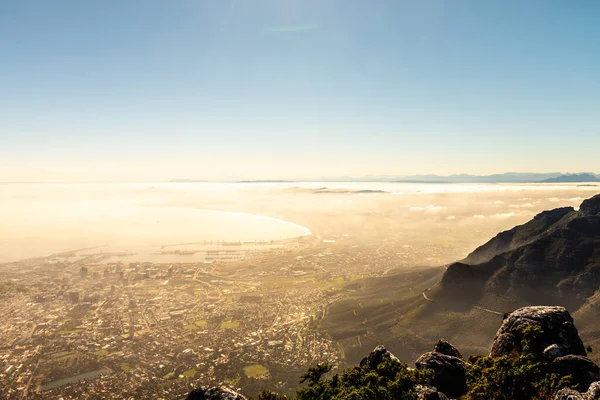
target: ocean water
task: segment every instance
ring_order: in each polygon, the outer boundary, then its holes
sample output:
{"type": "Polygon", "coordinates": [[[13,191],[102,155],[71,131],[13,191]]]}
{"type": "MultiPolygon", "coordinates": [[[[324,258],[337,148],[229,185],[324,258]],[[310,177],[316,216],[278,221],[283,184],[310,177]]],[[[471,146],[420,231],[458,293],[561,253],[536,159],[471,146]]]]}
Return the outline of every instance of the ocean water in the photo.
{"type": "Polygon", "coordinates": [[[202,254],[180,254],[195,251],[221,251],[233,258],[238,251],[264,248],[266,242],[312,234],[308,228],[270,215],[258,215],[237,210],[236,205],[249,195],[246,187],[227,184],[135,184],[0,184],[0,262],[10,261],[90,248],[94,251],[130,253],[137,255],[121,258],[126,261],[162,261],[177,260],[196,261],[206,259],[202,254]],[[223,245],[223,241],[236,244],[223,245]]]}

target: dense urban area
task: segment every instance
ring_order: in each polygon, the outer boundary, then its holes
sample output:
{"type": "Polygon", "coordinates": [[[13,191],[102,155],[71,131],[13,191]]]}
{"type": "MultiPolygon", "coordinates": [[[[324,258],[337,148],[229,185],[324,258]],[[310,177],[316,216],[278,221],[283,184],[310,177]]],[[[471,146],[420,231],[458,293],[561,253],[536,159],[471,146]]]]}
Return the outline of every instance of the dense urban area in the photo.
{"type": "MultiPolygon", "coordinates": [[[[2,265],[2,296],[11,300],[0,302],[0,311],[3,322],[0,333],[0,395],[5,399],[108,398],[176,398],[201,384],[225,383],[252,393],[267,385],[283,392],[296,388],[300,374],[309,366],[324,361],[335,363],[343,356],[343,350],[317,328],[328,305],[342,297],[342,287],[353,279],[384,273],[392,255],[384,250],[385,243],[362,247],[346,236],[323,238],[315,235],[269,244],[262,250],[236,250],[238,243],[211,244],[211,260],[202,262],[186,262],[186,254],[175,255],[182,261],[169,263],[121,262],[118,254],[106,253],[100,248],[84,249],[2,265]]],[[[405,263],[414,263],[410,256],[405,263]]]]}

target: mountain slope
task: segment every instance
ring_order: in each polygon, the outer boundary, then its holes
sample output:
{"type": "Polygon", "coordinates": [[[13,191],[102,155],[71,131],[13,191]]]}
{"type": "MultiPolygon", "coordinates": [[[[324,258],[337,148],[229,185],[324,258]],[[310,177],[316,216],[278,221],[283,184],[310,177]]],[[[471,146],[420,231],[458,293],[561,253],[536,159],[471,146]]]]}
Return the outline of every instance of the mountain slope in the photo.
{"type": "MultiPolygon", "coordinates": [[[[490,338],[504,313],[528,305],[552,304],[565,306],[580,320],[584,341],[600,348],[600,209],[600,194],[583,202],[578,211],[568,207],[542,212],[527,223],[501,233],[474,251],[462,261],[452,264],[441,273],[439,269],[406,271],[394,276],[386,276],[353,284],[353,292],[348,299],[332,304],[321,326],[339,341],[348,362],[356,362],[361,347],[384,342],[404,361],[424,350],[424,344],[436,337],[443,336],[464,349],[467,354],[482,352],[490,345],[490,338]]],[[[589,356],[600,361],[599,352],[589,356]]]]}
{"type": "Polygon", "coordinates": [[[567,207],[541,213],[528,223],[502,233],[470,254],[462,263],[456,263],[449,266],[442,279],[440,285],[444,294],[455,297],[452,292],[457,289],[466,290],[474,297],[490,294],[506,296],[536,303],[544,301],[559,302],[577,308],[598,289],[600,282],[600,194],[583,202],[578,212],[567,207]]]}
{"type": "Polygon", "coordinates": [[[537,237],[562,220],[566,217],[572,216],[575,211],[572,207],[564,207],[548,211],[544,211],[537,215],[530,221],[525,224],[521,225],[500,233],[495,237],[469,254],[463,261],[465,264],[479,264],[490,260],[497,255],[514,249],[537,237]]]}

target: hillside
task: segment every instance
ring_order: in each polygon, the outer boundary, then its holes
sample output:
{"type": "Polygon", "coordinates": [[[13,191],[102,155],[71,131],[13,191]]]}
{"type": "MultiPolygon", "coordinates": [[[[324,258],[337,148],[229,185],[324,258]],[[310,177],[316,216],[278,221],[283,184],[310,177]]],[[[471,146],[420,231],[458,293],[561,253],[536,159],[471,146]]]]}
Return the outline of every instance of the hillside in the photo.
{"type": "Polygon", "coordinates": [[[468,291],[471,299],[489,295],[507,297],[517,301],[522,300],[534,304],[547,303],[564,304],[573,309],[579,308],[600,286],[600,194],[583,202],[578,212],[567,207],[541,213],[528,223],[501,234],[476,250],[461,263],[456,263],[449,266],[440,283],[442,291],[440,295],[452,297],[456,290],[468,291]]]}
{"type": "MultiPolygon", "coordinates": [[[[505,316],[494,338],[488,355],[478,355],[465,358],[461,352],[447,340],[439,339],[432,348],[417,358],[413,368],[402,362],[383,345],[378,345],[357,365],[342,371],[331,372],[334,366],[329,364],[319,364],[308,369],[299,382],[303,385],[292,398],[298,400],[445,400],[450,398],[468,400],[598,400],[600,396],[600,367],[587,357],[587,352],[569,312],[564,307],[536,306],[521,308],[505,316]]],[[[199,388],[192,391],[186,400],[248,400],[242,395],[224,386],[207,388],[199,388]]],[[[266,389],[258,395],[258,400],[284,400],[289,398],[266,389]]]]}
{"type": "MultiPolygon", "coordinates": [[[[331,306],[321,325],[343,347],[348,363],[356,363],[362,347],[384,342],[402,360],[409,360],[425,350],[429,342],[442,335],[459,346],[468,354],[483,352],[491,344],[490,339],[504,313],[525,306],[543,304],[563,305],[574,314],[575,319],[581,318],[582,337],[593,346],[600,348],[600,295],[596,292],[600,286],[600,194],[583,202],[578,211],[568,207],[542,212],[527,223],[501,233],[460,261],[443,268],[414,269],[393,275],[355,283],[352,296],[331,306]]],[[[597,360],[600,354],[592,352],[591,357],[597,360]]]]}

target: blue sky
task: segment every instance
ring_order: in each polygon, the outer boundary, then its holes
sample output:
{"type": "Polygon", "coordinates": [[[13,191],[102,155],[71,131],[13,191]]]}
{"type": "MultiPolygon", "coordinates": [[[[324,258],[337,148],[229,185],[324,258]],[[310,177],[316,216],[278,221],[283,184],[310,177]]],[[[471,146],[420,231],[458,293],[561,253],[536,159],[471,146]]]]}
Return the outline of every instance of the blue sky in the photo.
{"type": "Polygon", "coordinates": [[[482,174],[509,171],[599,171],[600,145],[600,1],[488,1],[226,0],[209,0],[0,1],[0,181],[25,180],[159,180],[180,177],[214,179],[268,179],[377,174],[462,173],[482,174]]]}

